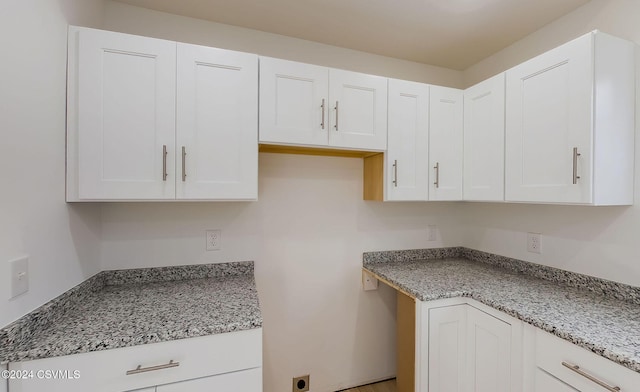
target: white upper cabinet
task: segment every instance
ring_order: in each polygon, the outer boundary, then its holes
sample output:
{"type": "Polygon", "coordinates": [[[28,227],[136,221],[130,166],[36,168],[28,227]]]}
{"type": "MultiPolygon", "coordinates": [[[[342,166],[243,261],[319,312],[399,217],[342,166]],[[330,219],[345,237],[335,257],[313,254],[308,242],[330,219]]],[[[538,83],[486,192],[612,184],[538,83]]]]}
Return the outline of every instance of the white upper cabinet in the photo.
{"type": "Polygon", "coordinates": [[[333,69],[329,70],[329,99],[332,109],[330,118],[329,145],[336,147],[370,150],[385,150],[387,146],[387,79],[382,77],[333,69]]]}
{"type": "Polygon", "coordinates": [[[149,199],[174,199],[175,193],[174,151],[175,145],[176,42],[167,41],[97,30],[71,27],[69,34],[69,41],[68,164],[68,200],[149,199]]]}
{"type": "Polygon", "coordinates": [[[463,199],[481,201],[504,201],[504,149],[505,127],[505,74],[500,74],[464,90],[464,170],[463,199]]]}
{"type": "Polygon", "coordinates": [[[430,179],[429,200],[462,200],[463,172],[463,90],[436,86],[430,86],[429,115],[429,158],[431,175],[430,179]]]}
{"type": "Polygon", "coordinates": [[[625,205],[633,203],[634,115],[634,44],[599,32],[592,32],[513,68],[506,73],[506,184],[505,197],[507,201],[539,202],[606,205],[625,205]]]}
{"type": "Polygon", "coordinates": [[[328,118],[329,105],[328,98],[328,84],[329,70],[324,67],[264,57],[260,57],[260,107],[259,112],[260,142],[309,145],[327,145],[329,127],[328,118]]]}
{"type": "Polygon", "coordinates": [[[428,162],[429,86],[424,84],[393,79],[389,79],[388,116],[388,144],[385,156],[385,200],[395,201],[404,200],[411,200],[424,201],[428,200],[428,162]]]}
{"type": "Polygon", "coordinates": [[[256,199],[258,162],[257,142],[258,100],[258,59],[256,55],[179,43],[177,49],[177,150],[176,171],[178,179],[176,190],[178,199],[256,199]]]}
{"type": "Polygon", "coordinates": [[[248,200],[257,198],[258,57],[254,55],[98,30],[70,27],[69,47],[67,162],[67,201],[114,200],[248,200]]]}
{"type": "Polygon", "coordinates": [[[260,57],[260,142],[292,145],[334,147],[349,149],[376,150],[385,150],[387,139],[387,78],[333,69],[283,60],[260,57]]]}

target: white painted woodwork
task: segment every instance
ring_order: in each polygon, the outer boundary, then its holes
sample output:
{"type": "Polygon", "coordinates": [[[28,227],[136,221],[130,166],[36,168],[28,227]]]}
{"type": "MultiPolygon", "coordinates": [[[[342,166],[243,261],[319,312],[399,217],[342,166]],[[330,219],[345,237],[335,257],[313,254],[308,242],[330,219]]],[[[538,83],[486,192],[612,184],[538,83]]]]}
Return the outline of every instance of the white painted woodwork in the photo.
{"type": "Polygon", "coordinates": [[[387,78],[342,70],[329,69],[329,97],[330,109],[329,124],[329,146],[336,147],[370,150],[385,150],[387,146],[387,78]]]}
{"type": "Polygon", "coordinates": [[[416,200],[421,201],[428,201],[428,179],[429,175],[428,148],[429,86],[425,84],[394,79],[389,79],[388,110],[388,138],[387,151],[385,155],[385,200],[394,201],[416,200]]]}
{"type": "Polygon", "coordinates": [[[537,392],[581,392],[574,388],[544,371],[538,368],[535,371],[535,387],[534,391],[537,392]]]}
{"type": "Polygon", "coordinates": [[[178,43],[177,50],[177,66],[176,165],[176,199],[210,200],[257,199],[258,157],[257,135],[258,119],[258,59],[256,55],[200,46],[178,43]],[[185,167],[182,167],[182,151],[185,147],[185,167]],[[182,178],[183,170],[187,177],[182,178]]]}
{"type": "Polygon", "coordinates": [[[504,149],[505,127],[505,74],[502,73],[469,88],[464,91],[464,152],[463,199],[478,201],[504,201],[504,149]]]}
{"type": "Polygon", "coordinates": [[[506,183],[505,198],[509,201],[618,205],[633,204],[634,104],[634,48],[632,43],[598,32],[592,32],[510,69],[506,74],[506,183]],[[573,184],[573,148],[578,148],[577,173],[580,178],[573,184]]]}
{"type": "Polygon", "coordinates": [[[329,68],[295,62],[265,57],[260,57],[260,81],[259,94],[260,98],[259,119],[259,142],[269,143],[292,144],[318,146],[326,146],[328,142],[330,104],[328,98],[329,80],[329,68]],[[324,116],[322,108],[323,100],[325,105],[324,116]]]}
{"type": "Polygon", "coordinates": [[[173,199],[175,195],[174,169],[176,57],[176,43],[162,40],[91,29],[70,27],[69,40],[70,51],[69,80],[69,160],[74,161],[68,168],[74,178],[70,181],[78,187],[69,192],[68,199],[99,200],[130,199],[173,199]],[[167,146],[168,154],[167,158],[168,178],[163,182],[163,145],[167,146]]]}
{"type": "Polygon", "coordinates": [[[158,386],[156,392],[210,392],[214,391],[227,392],[262,392],[262,368],[255,368],[253,369],[202,378],[164,385],[158,386]]]}
{"type": "Polygon", "coordinates": [[[39,392],[45,390],[49,392],[84,392],[88,391],[103,392],[117,392],[133,390],[214,375],[262,367],[262,329],[249,330],[150,344],[28,361],[9,364],[9,369],[30,370],[36,371],[43,369],[79,370],[80,378],[73,380],[54,380],[48,379],[10,380],[8,389],[12,392],[39,392]],[[131,375],[125,375],[128,370],[136,369],[138,365],[145,367],[166,364],[171,360],[181,364],[177,367],[131,375]]]}
{"type": "Polygon", "coordinates": [[[468,298],[460,297],[416,303],[416,377],[415,384],[418,392],[460,391],[489,392],[523,392],[523,377],[532,375],[523,372],[524,331],[522,322],[508,315],[468,298]]]}
{"type": "Polygon", "coordinates": [[[456,305],[452,306],[429,309],[428,314],[428,392],[465,392],[465,375],[467,344],[467,305],[456,305]]]}
{"type": "Polygon", "coordinates": [[[467,362],[466,367],[467,373],[466,378],[468,382],[468,391],[479,392],[511,392],[511,357],[512,353],[511,344],[511,325],[471,306],[467,306],[467,343],[468,351],[466,357],[467,362]]]}
{"type": "MultiPolygon", "coordinates": [[[[606,390],[592,381],[562,365],[562,361],[578,366],[583,371],[613,387],[619,387],[621,391],[636,391],[640,382],[640,374],[576,345],[537,328],[535,336],[535,347],[536,383],[540,380],[538,376],[540,369],[566,384],[582,392],[599,392],[606,390]]],[[[543,380],[541,385],[536,384],[535,391],[544,391],[545,383],[549,380],[543,380]]]]}
{"type": "Polygon", "coordinates": [[[429,105],[430,109],[429,118],[429,168],[430,172],[429,187],[429,200],[462,200],[463,172],[463,91],[455,89],[431,85],[429,105]]]}
{"type": "Polygon", "coordinates": [[[137,390],[127,391],[128,392],[156,392],[156,387],[149,387],[151,388],[135,389],[137,390]]]}

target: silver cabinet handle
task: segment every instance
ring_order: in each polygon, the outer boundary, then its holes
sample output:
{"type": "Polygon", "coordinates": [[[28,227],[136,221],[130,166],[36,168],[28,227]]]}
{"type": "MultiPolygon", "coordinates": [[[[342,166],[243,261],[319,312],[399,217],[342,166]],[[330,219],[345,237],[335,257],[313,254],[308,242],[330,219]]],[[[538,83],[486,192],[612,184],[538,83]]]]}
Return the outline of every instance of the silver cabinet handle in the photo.
{"type": "Polygon", "coordinates": [[[578,157],[582,155],[578,152],[578,148],[574,146],[573,151],[573,184],[577,184],[578,179],[580,179],[580,175],[579,177],[578,175],[577,169],[578,157]]]}
{"type": "Polygon", "coordinates": [[[398,167],[397,160],[394,160],[393,166],[394,170],[394,178],[392,182],[394,185],[394,187],[397,187],[398,185],[397,169],[398,167]]]}
{"type": "Polygon", "coordinates": [[[182,146],[182,181],[185,182],[186,180],[187,175],[186,174],[186,147],[184,146],[182,146]]]}
{"type": "Polygon", "coordinates": [[[435,180],[434,182],[435,188],[439,188],[439,162],[436,162],[436,165],[434,166],[435,172],[435,180]]]}
{"type": "Polygon", "coordinates": [[[161,370],[176,367],[177,367],[181,364],[179,362],[175,362],[171,359],[170,362],[166,364],[153,366],[142,368],[142,366],[138,365],[136,369],[126,371],[126,375],[132,375],[147,372],[161,370]]]}
{"type": "Polygon", "coordinates": [[[335,123],[334,127],[337,132],[339,130],[338,126],[339,110],[339,103],[340,102],[336,101],[335,109],[336,115],[335,119],[335,123]]]}
{"type": "Polygon", "coordinates": [[[167,179],[168,174],[167,171],[167,146],[163,144],[163,181],[166,181],[167,179]]]}
{"type": "Polygon", "coordinates": [[[325,127],[325,99],[322,99],[322,105],[321,103],[322,112],[321,123],[321,127],[324,131],[325,127]]]}
{"type": "Polygon", "coordinates": [[[562,365],[577,373],[582,376],[604,388],[611,392],[617,392],[621,391],[621,388],[617,386],[611,386],[606,383],[587,373],[580,369],[579,365],[575,365],[562,361],[562,365]]]}

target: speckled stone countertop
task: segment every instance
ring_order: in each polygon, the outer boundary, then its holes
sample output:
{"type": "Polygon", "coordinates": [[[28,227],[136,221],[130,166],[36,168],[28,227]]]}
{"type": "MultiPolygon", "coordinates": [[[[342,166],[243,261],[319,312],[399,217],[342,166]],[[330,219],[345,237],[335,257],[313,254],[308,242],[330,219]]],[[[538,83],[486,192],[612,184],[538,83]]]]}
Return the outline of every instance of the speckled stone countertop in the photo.
{"type": "Polygon", "coordinates": [[[104,271],[13,323],[0,331],[0,362],[12,362],[51,357],[145,344],[257,328],[262,327],[262,320],[253,272],[253,262],[231,263],[114,271],[104,271]]]}
{"type": "Polygon", "coordinates": [[[364,256],[364,269],[385,280],[416,299],[424,301],[455,297],[469,297],[585,348],[635,371],[640,373],[640,317],[639,288],[574,273],[463,248],[448,248],[436,250],[421,250],[386,252],[372,252],[364,256]]]}

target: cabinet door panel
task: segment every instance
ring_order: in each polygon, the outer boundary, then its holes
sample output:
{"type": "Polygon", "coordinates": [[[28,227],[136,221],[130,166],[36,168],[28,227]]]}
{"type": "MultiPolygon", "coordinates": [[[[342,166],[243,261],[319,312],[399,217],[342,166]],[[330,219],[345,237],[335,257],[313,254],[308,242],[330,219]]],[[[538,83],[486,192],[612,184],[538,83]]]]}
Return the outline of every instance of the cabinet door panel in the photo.
{"type": "Polygon", "coordinates": [[[429,200],[462,200],[463,150],[463,92],[460,90],[436,86],[430,86],[430,102],[429,153],[431,176],[429,194],[429,200]]]}
{"type": "Polygon", "coordinates": [[[371,150],[385,150],[387,146],[387,79],[382,77],[346,71],[330,69],[330,112],[329,145],[337,147],[371,150]]]}
{"type": "Polygon", "coordinates": [[[71,41],[77,33],[78,47],[76,71],[77,75],[78,178],[80,199],[170,199],[175,197],[173,162],[175,131],[175,78],[176,44],[173,42],[89,29],[82,29],[71,34],[71,41]],[[168,177],[163,181],[163,146],[166,146],[168,177]]]}
{"type": "Polygon", "coordinates": [[[429,310],[429,339],[428,378],[429,392],[463,392],[465,375],[466,331],[467,305],[456,305],[429,310]]]}
{"type": "Polygon", "coordinates": [[[315,145],[326,146],[328,142],[328,132],[329,128],[328,119],[329,114],[328,89],[328,69],[324,67],[270,58],[260,57],[260,107],[259,111],[260,125],[259,141],[265,143],[273,143],[315,145]]]}
{"type": "Polygon", "coordinates": [[[535,372],[535,387],[534,392],[578,392],[580,391],[558,379],[546,372],[536,367],[535,372]]]}
{"type": "Polygon", "coordinates": [[[510,367],[511,363],[511,326],[507,323],[469,306],[468,313],[468,330],[467,343],[469,350],[467,357],[468,380],[471,386],[470,391],[477,392],[509,392],[511,387],[510,367]]]}
{"type": "Polygon", "coordinates": [[[506,160],[506,199],[513,201],[587,203],[591,201],[592,97],[593,74],[591,36],[585,36],[535,58],[507,71],[506,160]],[[573,185],[574,160],[573,153],[574,147],[579,153],[576,169],[580,179],[573,185]]]}
{"type": "Polygon", "coordinates": [[[262,368],[255,368],[253,369],[191,380],[165,385],[157,386],[157,392],[215,392],[219,391],[230,392],[262,392],[262,368]]]}
{"type": "Polygon", "coordinates": [[[387,200],[419,200],[426,201],[428,197],[428,114],[429,86],[424,84],[391,79],[389,83],[389,114],[388,145],[386,154],[385,183],[387,200]]]}
{"type": "Polygon", "coordinates": [[[180,43],[178,47],[177,114],[177,156],[177,199],[257,199],[257,161],[258,63],[257,56],[249,54],[180,43]],[[185,150],[184,167],[181,158],[183,146],[185,150]]]}
{"type": "Polygon", "coordinates": [[[464,91],[464,179],[463,194],[465,200],[500,201],[504,200],[504,170],[505,80],[504,74],[500,74],[464,91]]]}

